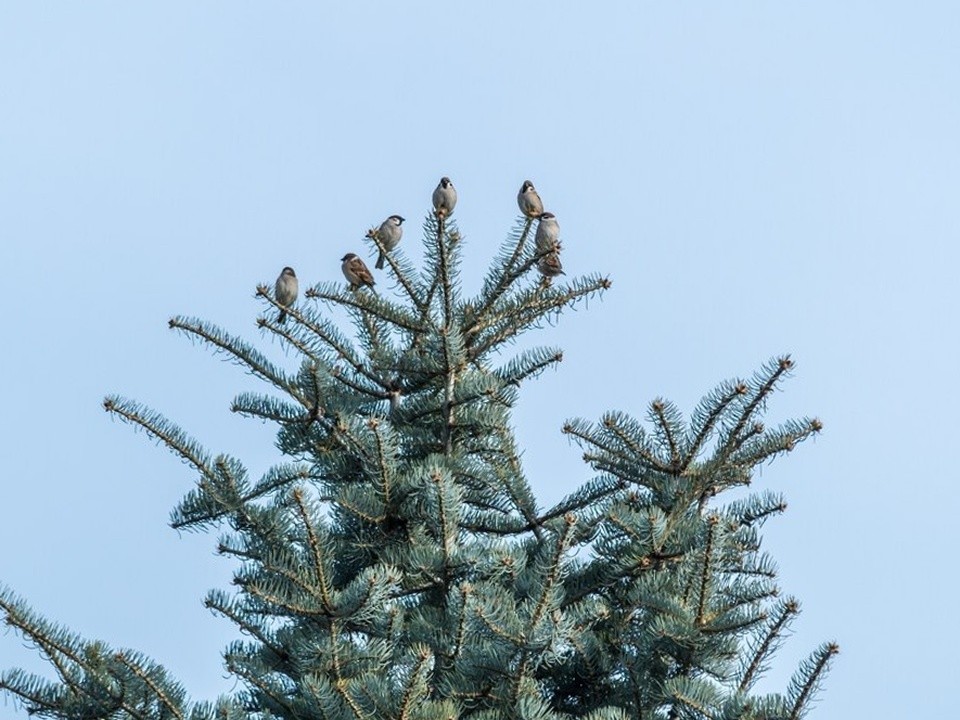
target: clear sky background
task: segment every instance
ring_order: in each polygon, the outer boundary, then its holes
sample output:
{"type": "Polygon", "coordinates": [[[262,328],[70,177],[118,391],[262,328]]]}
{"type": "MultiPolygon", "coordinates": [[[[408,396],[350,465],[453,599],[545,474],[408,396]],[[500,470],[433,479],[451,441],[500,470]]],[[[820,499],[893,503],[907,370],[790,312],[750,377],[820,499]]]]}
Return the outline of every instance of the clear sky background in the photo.
{"type": "MultiPolygon", "coordinates": [[[[565,268],[610,273],[613,290],[538,338],[566,350],[563,364],[526,388],[515,418],[530,479],[547,505],[592,476],[559,431],[564,419],[617,408],[641,415],[654,396],[670,397],[687,411],[720,380],[751,372],[773,355],[792,352],[798,369],[770,407],[770,420],[816,414],[826,423],[823,436],[763,469],[754,486],[785,491],[788,514],[767,525],[764,545],[779,562],[784,590],[801,598],[804,609],[766,687],[782,688],[798,661],[823,640],[836,639],[842,648],[814,717],[955,718],[958,640],[955,448],[957,434],[960,189],[960,6],[953,2],[503,3],[301,3],[173,2],[0,3],[0,264],[5,274],[0,447],[0,578],[42,613],[89,637],[140,650],[166,665],[198,701],[235,689],[218,656],[234,627],[202,609],[205,591],[228,584],[233,565],[214,555],[215,536],[177,534],[166,525],[169,512],[194,478],[173,456],[109,418],[99,404],[107,392],[131,396],[159,409],[214,450],[235,453],[257,474],[279,459],[271,428],[228,413],[231,398],[259,384],[166,328],[171,314],[194,314],[256,340],[254,288],[291,264],[306,284],[340,278],[339,259],[347,250],[367,254],[363,232],[393,212],[409,218],[403,247],[417,259],[419,226],[439,176],[450,175],[460,191],[456,217],[467,241],[464,281],[472,289],[514,221],[518,185],[531,178],[563,227],[565,268]]],[[[0,665],[47,669],[9,632],[0,635],[0,665]]],[[[4,715],[27,717],[7,703],[4,715]]]]}

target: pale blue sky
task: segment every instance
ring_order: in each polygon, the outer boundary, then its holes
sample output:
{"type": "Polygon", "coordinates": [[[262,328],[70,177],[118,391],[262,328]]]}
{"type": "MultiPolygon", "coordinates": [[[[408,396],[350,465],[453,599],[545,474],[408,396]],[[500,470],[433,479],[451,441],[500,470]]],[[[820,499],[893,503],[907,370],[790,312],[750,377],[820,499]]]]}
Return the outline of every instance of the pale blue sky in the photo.
{"type": "MultiPolygon", "coordinates": [[[[234,631],[200,604],[207,589],[227,584],[232,565],[213,555],[215,537],[179,536],[166,525],[168,512],[194,479],[175,458],[108,418],[99,405],[105,393],[124,393],[163,411],[214,450],[234,452],[258,472],[277,460],[270,428],[228,414],[229,401],[257,383],[166,329],[168,316],[191,313],[256,339],[254,287],[290,263],[305,283],[339,278],[338,257],[362,249],[362,232],[394,211],[410,219],[403,247],[411,252],[436,179],[448,173],[459,188],[458,222],[467,240],[465,282],[472,288],[514,220],[516,188],[530,177],[562,224],[567,271],[607,271],[614,285],[605,298],[540,335],[565,349],[564,364],[527,388],[515,418],[531,480],[546,505],[591,476],[559,432],[563,419],[618,408],[640,415],[653,396],[668,396],[687,410],[720,379],[749,373],[772,355],[791,351],[798,367],[769,416],[820,415],[826,424],[823,436],[765,469],[755,486],[785,491],[790,511],[767,528],[766,546],[779,561],[784,589],[802,599],[804,612],[770,679],[782,686],[798,660],[823,640],[837,638],[842,650],[814,717],[955,717],[957,614],[956,470],[951,464],[960,400],[957,366],[960,164],[960,5],[948,2],[567,3],[379,4],[375,3],[0,3],[0,260],[6,276],[0,544],[0,577],[47,615],[88,636],[143,651],[167,666],[197,700],[232,690],[218,657],[234,631]]],[[[0,636],[0,666],[41,667],[10,633],[0,636]]]]}

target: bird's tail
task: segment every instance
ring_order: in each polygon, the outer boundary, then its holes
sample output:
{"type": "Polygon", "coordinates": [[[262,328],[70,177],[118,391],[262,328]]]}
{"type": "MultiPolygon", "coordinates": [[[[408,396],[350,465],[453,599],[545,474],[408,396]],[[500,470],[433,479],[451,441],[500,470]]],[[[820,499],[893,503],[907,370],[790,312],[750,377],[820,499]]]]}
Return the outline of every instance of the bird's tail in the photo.
{"type": "Polygon", "coordinates": [[[375,266],[376,269],[383,269],[385,260],[385,254],[381,251],[375,266]]]}
{"type": "Polygon", "coordinates": [[[280,312],[277,320],[278,324],[284,324],[286,320],[287,315],[285,311],[281,310],[280,312]]]}

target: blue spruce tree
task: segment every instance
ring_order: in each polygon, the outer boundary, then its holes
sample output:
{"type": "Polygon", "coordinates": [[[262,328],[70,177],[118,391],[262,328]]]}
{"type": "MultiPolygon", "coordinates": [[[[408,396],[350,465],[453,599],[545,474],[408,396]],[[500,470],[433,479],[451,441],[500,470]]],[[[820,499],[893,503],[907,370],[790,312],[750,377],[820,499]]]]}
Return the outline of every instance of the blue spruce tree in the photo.
{"type": "Polygon", "coordinates": [[[748,380],[727,382],[705,397],[686,421],[670,402],[654,400],[643,421],[614,412],[595,422],[569,421],[562,430],[580,446],[596,477],[553,508],[540,508],[524,472],[509,418],[521,385],[563,358],[556,349],[535,349],[505,360],[506,345],[611,285],[599,274],[562,282],[541,261],[558,247],[535,247],[536,219],[521,217],[492,263],[479,294],[467,297],[459,281],[462,238],[452,218],[429,213],[424,224],[425,261],[421,271],[370,232],[371,249],[384,254],[395,292],[321,282],[276,323],[281,304],[267,285],[256,289],[265,309],[257,324],[291,348],[300,363],[292,369],[276,366],[248,342],[204,321],[176,316],[169,326],[224,353],[265,383],[265,393],[237,396],[232,411],[277,425],[277,446],[286,460],[255,480],[236,457],[212,455],[163,416],[127,399],[108,397],[105,410],[154,437],[193,467],[198,481],[171,515],[175,529],[220,529],[219,552],[236,562],[233,591],[211,590],[205,604],[240,630],[222,658],[243,689],[212,703],[193,702],[162,666],[138,653],[85,640],[36,615],[10,591],[0,592],[5,621],[41,652],[56,672],[54,681],[11,669],[0,676],[0,686],[33,715],[61,719],[187,720],[437,720],[446,718],[549,720],[565,718],[794,719],[805,715],[837,647],[829,642],[816,649],[780,695],[753,692],[800,607],[794,598],[781,599],[774,564],[761,550],[760,527],[786,508],[781,495],[766,491],[728,502],[723,493],[749,484],[756,466],[790,450],[822,429],[815,418],[766,429],[761,421],[765,403],[793,367],[786,356],[771,362],[748,380]],[[351,334],[333,325],[323,310],[345,308],[355,323],[351,334]]]}

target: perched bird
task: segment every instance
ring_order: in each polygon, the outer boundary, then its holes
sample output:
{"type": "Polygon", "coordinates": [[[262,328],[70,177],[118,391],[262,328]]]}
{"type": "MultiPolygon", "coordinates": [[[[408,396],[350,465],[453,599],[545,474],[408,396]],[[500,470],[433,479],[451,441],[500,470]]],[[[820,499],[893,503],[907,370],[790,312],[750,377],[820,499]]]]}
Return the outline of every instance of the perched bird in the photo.
{"type": "MultiPolygon", "coordinates": [[[[276,280],[275,289],[275,298],[278,304],[285,308],[290,307],[295,301],[298,295],[298,280],[294,270],[288,266],[283,268],[281,273],[276,280]]],[[[279,314],[277,322],[281,324],[285,323],[286,317],[286,312],[282,309],[279,314]]]]}
{"type": "Polygon", "coordinates": [[[549,278],[564,274],[558,252],[550,252],[542,257],[537,263],[537,268],[544,277],[549,278]]]}
{"type": "Polygon", "coordinates": [[[555,251],[559,248],[559,226],[554,214],[550,212],[543,212],[540,217],[535,237],[536,249],[538,254],[555,251]]]}
{"type": "Polygon", "coordinates": [[[449,177],[443,176],[440,181],[432,196],[432,201],[436,214],[440,217],[447,217],[451,215],[457,202],[457,193],[449,177]]]}
{"type": "MultiPolygon", "coordinates": [[[[401,239],[402,235],[402,224],[405,219],[398,215],[392,215],[387,218],[373,234],[380,242],[387,251],[392,251],[397,245],[401,239]]],[[[384,253],[382,250],[375,265],[378,270],[384,267],[385,258],[384,253]]]]}
{"type": "Polygon", "coordinates": [[[520,210],[526,217],[531,218],[539,217],[543,212],[543,204],[532,182],[526,179],[518,193],[517,199],[520,210]]]}
{"type": "Polygon", "coordinates": [[[350,284],[350,289],[355,290],[363,286],[373,287],[375,284],[373,277],[363,260],[353,253],[348,253],[341,259],[342,263],[341,269],[345,277],[350,284]]]}

